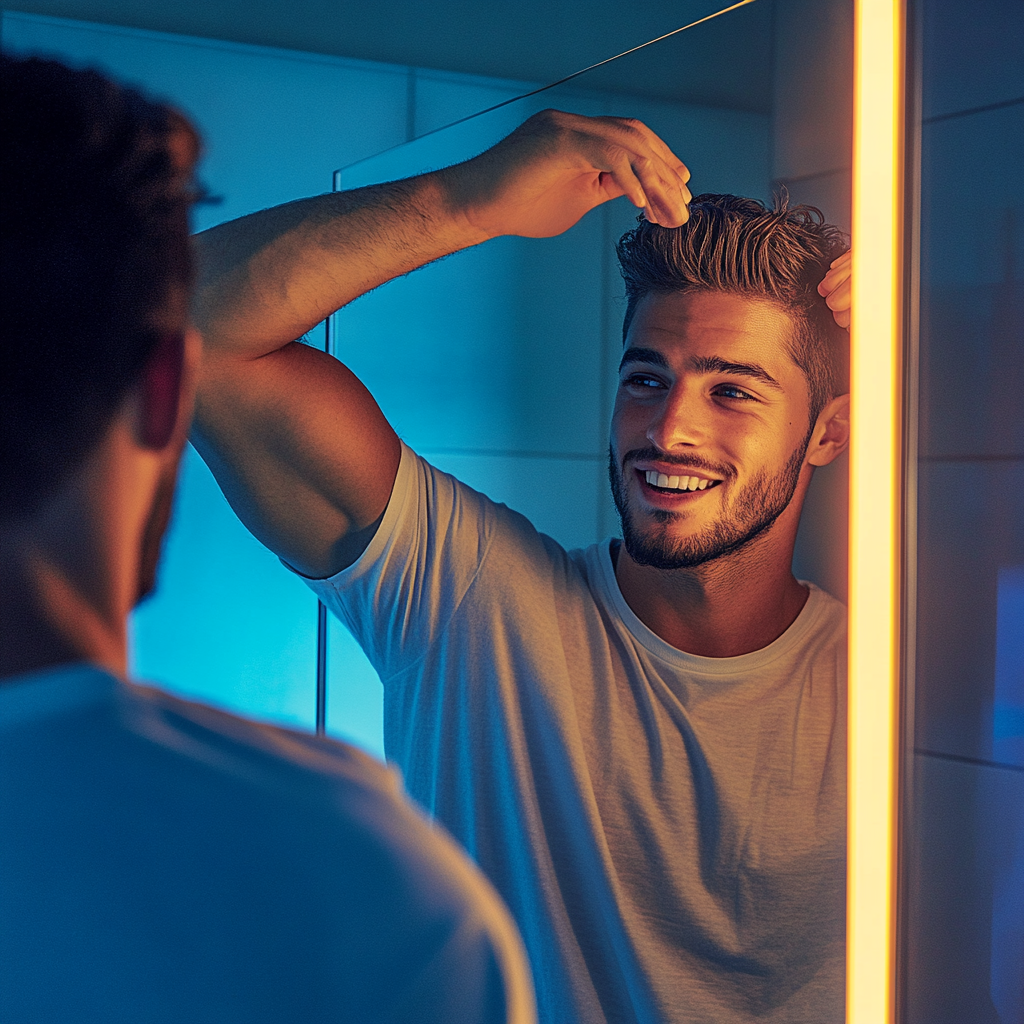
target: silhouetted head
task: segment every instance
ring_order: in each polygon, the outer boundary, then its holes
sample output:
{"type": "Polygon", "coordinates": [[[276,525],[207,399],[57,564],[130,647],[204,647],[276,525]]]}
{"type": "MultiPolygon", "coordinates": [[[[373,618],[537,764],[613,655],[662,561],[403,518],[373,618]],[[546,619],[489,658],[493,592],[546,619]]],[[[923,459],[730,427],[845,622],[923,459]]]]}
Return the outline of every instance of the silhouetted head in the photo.
{"type": "Polygon", "coordinates": [[[24,532],[71,488],[87,494],[81,479],[106,451],[117,423],[124,421],[121,457],[145,468],[135,493],[114,497],[109,488],[90,503],[77,497],[80,516],[134,517],[128,527],[139,546],[138,597],[152,589],[161,540],[169,518],[176,475],[191,406],[199,337],[188,327],[188,303],[194,272],[188,226],[199,137],[180,114],[92,71],[69,69],[58,62],[0,56],[0,193],[0,265],[2,304],[0,335],[0,526],[24,532]]]}
{"type": "Polygon", "coordinates": [[[140,375],[163,335],[184,332],[193,267],[189,230],[193,166],[198,154],[198,137],[180,114],[92,71],[73,70],[53,61],[0,57],[0,153],[2,314],[0,332],[0,517],[31,513],[79,467],[140,375]]]}

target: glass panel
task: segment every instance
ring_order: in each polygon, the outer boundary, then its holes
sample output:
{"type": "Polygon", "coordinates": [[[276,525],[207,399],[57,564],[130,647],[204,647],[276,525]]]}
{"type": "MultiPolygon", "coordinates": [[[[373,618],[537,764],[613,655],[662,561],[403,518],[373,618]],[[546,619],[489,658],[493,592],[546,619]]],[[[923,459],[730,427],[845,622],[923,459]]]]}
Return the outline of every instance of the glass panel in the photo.
{"type": "MultiPolygon", "coordinates": [[[[608,429],[615,370],[621,351],[622,289],[613,252],[615,240],[635,222],[636,212],[624,199],[594,211],[564,235],[554,239],[502,238],[442,260],[359,299],[333,317],[334,352],[366,384],[403,440],[435,465],[516,510],[568,548],[581,547],[619,532],[607,480],[608,429]]],[[[487,81],[418,70],[410,90],[410,125],[430,134],[338,170],[334,187],[345,190],[410,176],[467,159],[498,141],[534,112],[550,107],[591,115],[629,115],[644,121],[681,155],[695,176],[690,186],[768,199],[772,191],[771,120],[766,114],[599,91],[612,77],[608,66],[563,85],[434,133],[436,128],[530,91],[532,83],[487,81]]],[[[332,621],[328,650],[328,732],[362,742],[366,709],[381,706],[384,694],[369,665],[344,628],[332,621]]],[[[710,30],[710,24],[621,59],[614,81],[647,75],[658,81],[702,52],[696,34],[710,30]]],[[[740,46],[736,67],[717,71],[718,81],[730,75],[744,87],[764,88],[769,79],[764,50],[756,60],[740,46]],[[740,74],[745,53],[751,75],[740,74]]],[[[734,16],[763,19],[754,9],[734,16]]],[[[802,562],[817,568],[813,550],[802,562]]]]}

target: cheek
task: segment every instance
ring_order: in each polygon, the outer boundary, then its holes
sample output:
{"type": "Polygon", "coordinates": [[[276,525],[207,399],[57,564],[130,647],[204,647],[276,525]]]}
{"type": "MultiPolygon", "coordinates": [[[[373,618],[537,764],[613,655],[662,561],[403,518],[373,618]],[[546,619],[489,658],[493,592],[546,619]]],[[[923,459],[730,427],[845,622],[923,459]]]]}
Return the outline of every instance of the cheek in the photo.
{"type": "Polygon", "coordinates": [[[613,437],[643,437],[656,413],[652,403],[640,403],[621,396],[616,399],[611,418],[611,429],[613,437]]]}
{"type": "Polygon", "coordinates": [[[804,434],[793,425],[780,423],[771,427],[762,425],[761,429],[734,437],[725,444],[726,456],[734,458],[742,476],[750,478],[763,474],[775,475],[788,463],[797,447],[801,444],[804,434]]]}
{"type": "Polygon", "coordinates": [[[714,436],[714,457],[734,467],[739,482],[746,482],[765,473],[773,474],[787,461],[797,441],[790,444],[790,431],[784,422],[770,423],[751,417],[722,417],[716,425],[714,436]]]}
{"type": "Polygon", "coordinates": [[[610,424],[610,434],[612,446],[618,451],[622,449],[622,439],[632,431],[626,403],[617,399],[613,408],[610,424]]]}

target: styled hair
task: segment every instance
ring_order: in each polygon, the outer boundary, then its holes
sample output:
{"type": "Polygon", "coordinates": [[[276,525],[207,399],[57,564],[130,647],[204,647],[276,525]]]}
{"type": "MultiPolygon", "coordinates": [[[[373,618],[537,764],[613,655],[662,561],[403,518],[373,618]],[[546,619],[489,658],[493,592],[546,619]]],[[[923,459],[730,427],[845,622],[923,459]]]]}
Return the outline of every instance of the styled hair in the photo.
{"type": "Polygon", "coordinates": [[[840,229],[825,222],[820,210],[806,206],[789,207],[787,195],[777,196],[772,210],[754,199],[708,193],[693,197],[688,223],[678,228],[665,228],[639,219],[638,226],[623,235],[616,249],[626,289],[627,304],[623,327],[624,341],[641,299],[648,294],[682,291],[721,291],[767,300],[787,312],[796,325],[789,353],[808,381],[811,427],[828,401],[848,390],[848,333],[838,326],[817,288],[833,260],[849,248],[848,240],[840,229]]]}
{"type": "Polygon", "coordinates": [[[78,468],[107,429],[119,405],[139,379],[163,329],[158,324],[176,291],[190,289],[194,272],[189,230],[193,169],[199,150],[199,138],[181,114],[88,70],[72,70],[54,61],[15,58],[0,54],[0,193],[3,197],[0,230],[0,517],[30,514],[78,468]]]}

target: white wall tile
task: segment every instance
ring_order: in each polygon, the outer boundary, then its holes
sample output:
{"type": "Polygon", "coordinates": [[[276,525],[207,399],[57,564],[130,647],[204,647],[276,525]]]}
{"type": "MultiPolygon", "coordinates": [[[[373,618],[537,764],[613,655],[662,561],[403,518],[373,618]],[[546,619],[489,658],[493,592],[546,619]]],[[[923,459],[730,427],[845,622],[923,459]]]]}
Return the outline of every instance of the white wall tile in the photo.
{"type": "Polygon", "coordinates": [[[848,234],[852,231],[852,172],[849,168],[836,171],[817,174],[810,177],[791,180],[780,179],[778,184],[786,187],[792,203],[806,204],[818,208],[824,215],[826,222],[835,224],[848,234]]]}
{"type": "Polygon", "coordinates": [[[328,618],[327,656],[327,697],[326,722],[328,735],[354,744],[381,760],[385,759],[383,733],[383,687],[377,674],[347,628],[331,614],[328,618]]]}
{"type": "Polygon", "coordinates": [[[1024,403],[1019,399],[1024,390],[1024,365],[1020,311],[1024,300],[1024,275],[1019,280],[996,284],[946,284],[922,287],[920,377],[920,446],[922,455],[933,458],[1024,457],[1024,403]]]}
{"type": "Polygon", "coordinates": [[[589,545],[600,539],[597,510],[601,494],[608,489],[607,474],[604,463],[595,459],[540,458],[510,454],[472,454],[427,451],[423,454],[431,463],[492,498],[525,515],[538,530],[552,537],[568,549],[589,545]]]}
{"type": "Polygon", "coordinates": [[[794,554],[793,570],[797,578],[812,581],[845,604],[848,592],[848,549],[849,461],[847,455],[843,455],[828,466],[817,468],[806,497],[794,554]]]}
{"type": "Polygon", "coordinates": [[[924,125],[923,135],[922,170],[922,282],[931,289],[981,284],[1002,284],[1011,280],[1024,281],[1024,103],[1018,105],[924,125]]]}

